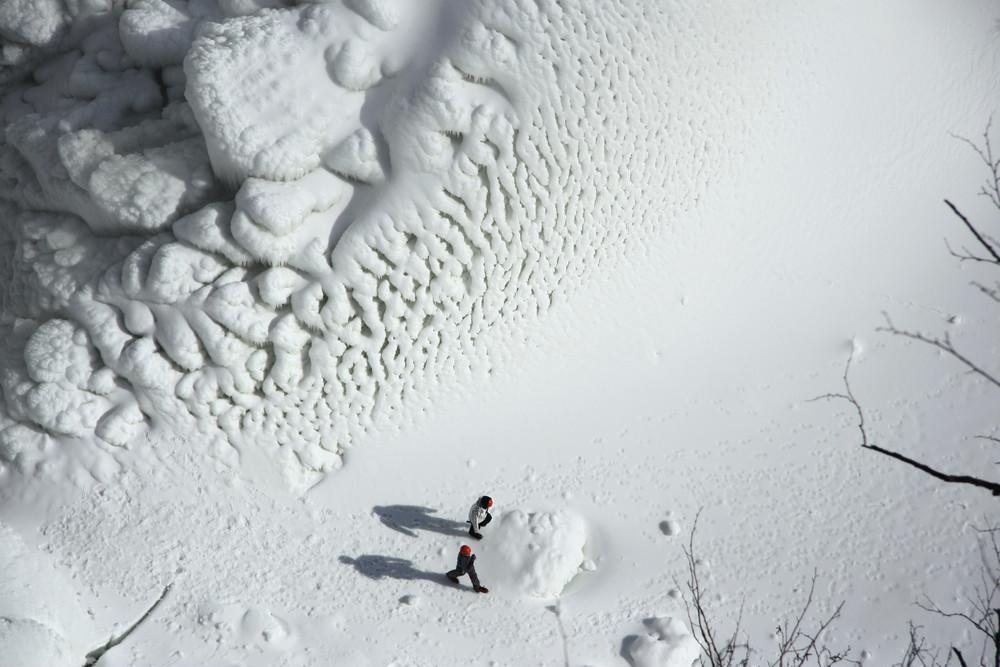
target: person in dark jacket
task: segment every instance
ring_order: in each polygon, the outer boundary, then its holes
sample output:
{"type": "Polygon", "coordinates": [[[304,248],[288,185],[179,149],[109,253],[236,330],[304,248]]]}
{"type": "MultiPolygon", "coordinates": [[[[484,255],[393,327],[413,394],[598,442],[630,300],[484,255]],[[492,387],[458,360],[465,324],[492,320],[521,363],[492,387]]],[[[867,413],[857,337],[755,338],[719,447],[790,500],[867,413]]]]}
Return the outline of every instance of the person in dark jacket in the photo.
{"type": "Polygon", "coordinates": [[[471,506],[468,517],[467,523],[471,524],[469,532],[470,536],[476,539],[482,539],[479,529],[490,523],[493,517],[488,510],[493,506],[493,500],[488,496],[482,496],[471,506]]]}
{"type": "Polygon", "coordinates": [[[476,558],[471,549],[468,545],[463,545],[460,549],[455,569],[445,575],[454,583],[458,584],[461,576],[468,574],[473,585],[473,589],[478,593],[488,593],[488,589],[482,586],[480,582],[474,565],[476,558]]]}

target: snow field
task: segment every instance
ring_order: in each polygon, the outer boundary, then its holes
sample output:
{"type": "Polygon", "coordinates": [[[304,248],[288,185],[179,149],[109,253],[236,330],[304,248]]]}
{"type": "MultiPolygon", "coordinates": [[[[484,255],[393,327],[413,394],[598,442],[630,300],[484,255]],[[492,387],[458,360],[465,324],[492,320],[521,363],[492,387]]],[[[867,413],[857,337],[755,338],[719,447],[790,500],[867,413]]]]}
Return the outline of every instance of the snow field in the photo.
{"type": "MultiPolygon", "coordinates": [[[[137,475],[127,474],[121,485],[110,486],[43,531],[44,550],[60,555],[69,544],[81,543],[81,551],[61,564],[74,582],[92,594],[97,626],[109,633],[136,618],[167,583],[173,590],[156,614],[122,645],[111,650],[104,659],[109,665],[156,661],[169,654],[187,664],[231,665],[282,662],[302,665],[331,654],[348,664],[376,664],[383,659],[404,659],[406,646],[379,629],[407,626],[417,649],[441,656],[497,650],[514,639],[505,624],[516,620],[519,632],[537,634],[536,619],[548,616],[537,595],[555,595],[579,569],[584,532],[581,518],[565,511],[546,513],[506,512],[484,529],[484,541],[470,540],[461,508],[451,510],[443,503],[459,495],[454,484],[440,489],[427,500],[436,508],[396,505],[371,507],[369,499],[385,492],[385,488],[336,506],[272,499],[234,477],[225,483],[228,498],[219,504],[207,503],[220,489],[207,487],[204,471],[188,470],[184,493],[155,489],[137,475]],[[461,543],[472,543],[483,583],[494,588],[488,596],[475,596],[466,580],[457,588],[443,576],[453,566],[461,543]],[[282,519],[265,529],[258,522],[275,515],[282,519]],[[103,514],[112,505],[120,508],[114,517],[103,514]],[[493,622],[483,622],[482,613],[497,615],[493,622]],[[142,555],[133,547],[142,541],[147,545],[142,555]],[[377,603],[357,607],[362,599],[375,599],[377,603]],[[448,633],[444,642],[435,627],[448,633]],[[80,538],[94,536],[86,546],[80,538]]],[[[157,443],[164,448],[191,444],[178,440],[157,443]]],[[[548,619],[542,637],[553,629],[548,619]]]]}
{"type": "MultiPolygon", "coordinates": [[[[846,614],[830,641],[866,651],[870,664],[892,664],[919,596],[956,602],[978,574],[971,529],[994,505],[860,455],[852,425],[836,407],[804,401],[837,388],[845,354],[861,338],[858,380],[880,436],[960,470],[980,459],[963,436],[995,428],[995,397],[970,378],[871,333],[886,308],[995,358],[997,349],[980,303],[962,299],[971,270],[953,271],[936,235],[938,196],[967,190],[980,174],[955,157],[947,130],[976,134],[993,105],[993,7],[919,1],[855,7],[711,6],[563,3],[521,13],[504,3],[472,4],[437,24],[441,55],[416,45],[417,59],[402,70],[379,50],[326,48],[330,35],[299,19],[310,8],[263,2],[135,3],[128,10],[154,11],[148,35],[123,43],[123,14],[90,23],[76,51],[64,46],[0,102],[8,133],[0,155],[3,416],[0,431],[0,512],[32,514],[22,534],[50,556],[95,617],[84,649],[138,617],[169,582],[174,591],[148,623],[103,659],[107,665],[440,665],[622,665],[631,660],[683,661],[689,643],[667,619],[684,617],[675,581],[683,573],[678,544],[702,507],[700,552],[720,623],[728,624],[745,599],[750,633],[764,644],[774,621],[800,609],[801,582],[820,569],[823,610],[847,599],[846,614]],[[153,42],[163,25],[225,61],[225,45],[196,42],[231,35],[251,77],[219,94],[265,99],[302,71],[301,85],[363,102],[322,143],[317,162],[283,118],[259,118],[252,157],[189,108],[173,35],[153,42]],[[528,514],[510,528],[512,570],[490,556],[501,518],[478,544],[486,597],[441,581],[463,540],[464,507],[486,488],[507,506],[550,507],[558,500],[586,519],[586,560],[577,562],[576,539],[531,536],[528,514]],[[312,53],[262,50],[237,17],[259,18],[312,53]],[[408,533],[389,527],[373,509],[397,502],[436,510],[408,533]],[[30,407],[27,397],[44,385],[55,399],[102,405],[65,419],[30,407]],[[203,184],[204,165],[276,171],[203,184]],[[46,483],[89,491],[61,507],[36,490],[46,483]],[[557,586],[583,565],[554,606],[526,590],[557,586]],[[104,433],[97,443],[45,429],[79,427],[104,433]],[[552,558],[531,559],[530,543],[552,543],[552,558]],[[191,30],[202,15],[222,20],[191,30]],[[34,481],[35,496],[13,483],[34,481]]],[[[344,20],[377,45],[420,32],[384,3],[348,2],[344,20]]],[[[58,652],[67,626],[37,615],[33,589],[12,632],[58,652]]],[[[953,640],[952,626],[928,629],[937,644],[953,640]]],[[[224,101],[219,111],[253,114],[224,101]]]]}

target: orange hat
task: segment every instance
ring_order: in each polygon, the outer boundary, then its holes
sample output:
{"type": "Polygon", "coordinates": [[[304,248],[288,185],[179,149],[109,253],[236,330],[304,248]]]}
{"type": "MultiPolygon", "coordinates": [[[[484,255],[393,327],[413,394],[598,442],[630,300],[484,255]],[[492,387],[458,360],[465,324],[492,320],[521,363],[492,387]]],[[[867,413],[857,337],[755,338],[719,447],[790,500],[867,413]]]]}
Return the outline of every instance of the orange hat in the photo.
{"type": "Polygon", "coordinates": [[[472,552],[471,548],[467,545],[462,545],[460,549],[460,555],[465,556],[469,556],[472,552]]]}

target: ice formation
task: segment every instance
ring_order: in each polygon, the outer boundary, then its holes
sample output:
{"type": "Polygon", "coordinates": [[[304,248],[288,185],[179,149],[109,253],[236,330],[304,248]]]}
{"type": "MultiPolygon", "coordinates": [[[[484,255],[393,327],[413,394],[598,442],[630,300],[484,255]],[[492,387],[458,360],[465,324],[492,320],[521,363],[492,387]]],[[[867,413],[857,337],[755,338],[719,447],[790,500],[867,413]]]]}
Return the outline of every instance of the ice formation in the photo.
{"type": "Polygon", "coordinates": [[[500,590],[517,592],[522,595],[544,598],[556,598],[561,594],[569,582],[581,572],[585,558],[584,550],[587,536],[586,526],[582,518],[568,511],[542,512],[529,512],[521,510],[514,510],[503,513],[492,538],[479,549],[484,572],[489,571],[489,578],[500,590]]]}
{"type": "MultiPolygon", "coordinates": [[[[257,0],[92,0],[81,3],[46,1],[27,11],[16,1],[0,10],[6,84],[0,107],[6,130],[0,153],[0,278],[3,286],[0,443],[11,429],[36,431],[40,438],[96,435],[114,446],[128,446],[151,420],[190,413],[205,430],[219,428],[232,443],[266,450],[297,481],[341,466],[341,454],[358,436],[440,382],[484,368],[505,338],[658,223],[643,192],[672,183],[683,204],[703,183],[671,171],[668,151],[693,174],[707,157],[690,119],[679,120],[685,97],[669,109],[643,89],[675,90],[700,76],[695,70],[650,87],[645,80],[668,75],[656,58],[638,58],[641,42],[659,37],[635,27],[666,20],[664,10],[642,3],[355,0],[340,2],[257,0]],[[648,151],[649,137],[661,139],[672,124],[678,130],[672,142],[648,151]],[[605,48],[626,39],[634,49],[605,48]],[[615,84],[594,86],[595,75],[615,84]]],[[[40,459],[21,451],[19,466],[40,459]]]]}

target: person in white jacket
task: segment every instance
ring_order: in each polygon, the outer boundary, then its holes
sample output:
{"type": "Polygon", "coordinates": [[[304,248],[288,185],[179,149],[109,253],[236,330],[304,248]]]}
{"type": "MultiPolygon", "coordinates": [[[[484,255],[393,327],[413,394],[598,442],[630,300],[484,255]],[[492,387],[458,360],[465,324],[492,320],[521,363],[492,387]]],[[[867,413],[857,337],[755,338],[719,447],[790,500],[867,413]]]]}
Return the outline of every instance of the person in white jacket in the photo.
{"type": "Polygon", "coordinates": [[[474,503],[470,509],[467,523],[471,524],[469,534],[476,539],[482,539],[480,528],[490,523],[492,516],[488,510],[493,506],[493,500],[488,496],[482,496],[474,503]]]}

